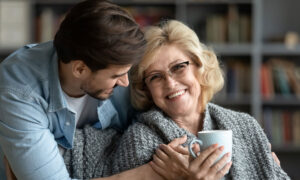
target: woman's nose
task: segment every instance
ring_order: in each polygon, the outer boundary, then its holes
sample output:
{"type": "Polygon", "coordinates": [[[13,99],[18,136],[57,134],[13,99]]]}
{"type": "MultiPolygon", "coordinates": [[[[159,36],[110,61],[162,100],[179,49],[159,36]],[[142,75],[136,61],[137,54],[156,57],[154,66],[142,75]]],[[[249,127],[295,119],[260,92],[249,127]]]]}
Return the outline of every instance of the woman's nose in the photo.
{"type": "Polygon", "coordinates": [[[173,77],[168,74],[169,75],[166,75],[165,79],[165,83],[166,87],[174,87],[177,83],[177,82],[173,77]]]}

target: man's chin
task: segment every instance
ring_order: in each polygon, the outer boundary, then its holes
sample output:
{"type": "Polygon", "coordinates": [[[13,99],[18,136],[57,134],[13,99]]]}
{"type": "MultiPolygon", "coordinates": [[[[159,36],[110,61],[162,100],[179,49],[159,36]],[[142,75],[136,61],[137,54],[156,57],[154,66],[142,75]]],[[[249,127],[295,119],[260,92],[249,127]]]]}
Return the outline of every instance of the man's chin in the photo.
{"type": "Polygon", "coordinates": [[[105,100],[109,98],[109,97],[113,95],[113,92],[109,93],[102,93],[96,97],[93,97],[98,99],[101,100],[105,100]]]}
{"type": "Polygon", "coordinates": [[[109,97],[113,95],[113,88],[112,90],[108,90],[104,91],[105,90],[100,90],[96,92],[88,92],[86,91],[87,94],[92,97],[100,100],[105,100],[109,98],[109,97]]]}

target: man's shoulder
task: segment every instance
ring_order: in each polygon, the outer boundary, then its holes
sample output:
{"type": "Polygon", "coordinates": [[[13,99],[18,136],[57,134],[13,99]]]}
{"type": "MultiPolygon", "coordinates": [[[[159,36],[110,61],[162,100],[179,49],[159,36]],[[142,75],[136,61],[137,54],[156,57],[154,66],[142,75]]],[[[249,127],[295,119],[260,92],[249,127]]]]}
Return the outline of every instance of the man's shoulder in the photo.
{"type": "Polygon", "coordinates": [[[29,44],[19,49],[7,57],[0,65],[0,87],[3,91],[3,89],[30,89],[32,90],[42,84],[48,79],[50,67],[53,59],[53,54],[56,52],[53,48],[53,44],[52,41],[40,44],[29,44]]]}

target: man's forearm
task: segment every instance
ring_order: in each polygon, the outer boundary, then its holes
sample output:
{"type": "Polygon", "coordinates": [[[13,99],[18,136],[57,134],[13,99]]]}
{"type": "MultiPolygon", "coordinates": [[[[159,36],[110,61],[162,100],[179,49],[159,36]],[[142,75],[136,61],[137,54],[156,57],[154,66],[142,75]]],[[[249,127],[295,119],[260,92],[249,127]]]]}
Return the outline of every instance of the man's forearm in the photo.
{"type": "Polygon", "coordinates": [[[135,180],[163,180],[163,178],[156,173],[151,167],[149,164],[146,164],[130,170],[128,170],[123,172],[109,177],[101,178],[96,178],[92,180],[122,180],[126,179],[135,180]]]}

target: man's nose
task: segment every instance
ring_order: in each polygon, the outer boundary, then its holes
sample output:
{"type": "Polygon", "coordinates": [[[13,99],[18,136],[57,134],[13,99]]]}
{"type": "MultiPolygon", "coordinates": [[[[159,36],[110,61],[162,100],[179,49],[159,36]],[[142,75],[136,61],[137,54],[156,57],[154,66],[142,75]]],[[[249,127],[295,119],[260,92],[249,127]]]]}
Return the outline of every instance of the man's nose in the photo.
{"type": "Polygon", "coordinates": [[[119,78],[117,82],[118,85],[120,86],[127,87],[129,85],[128,74],[125,74],[125,75],[119,78]]]}

